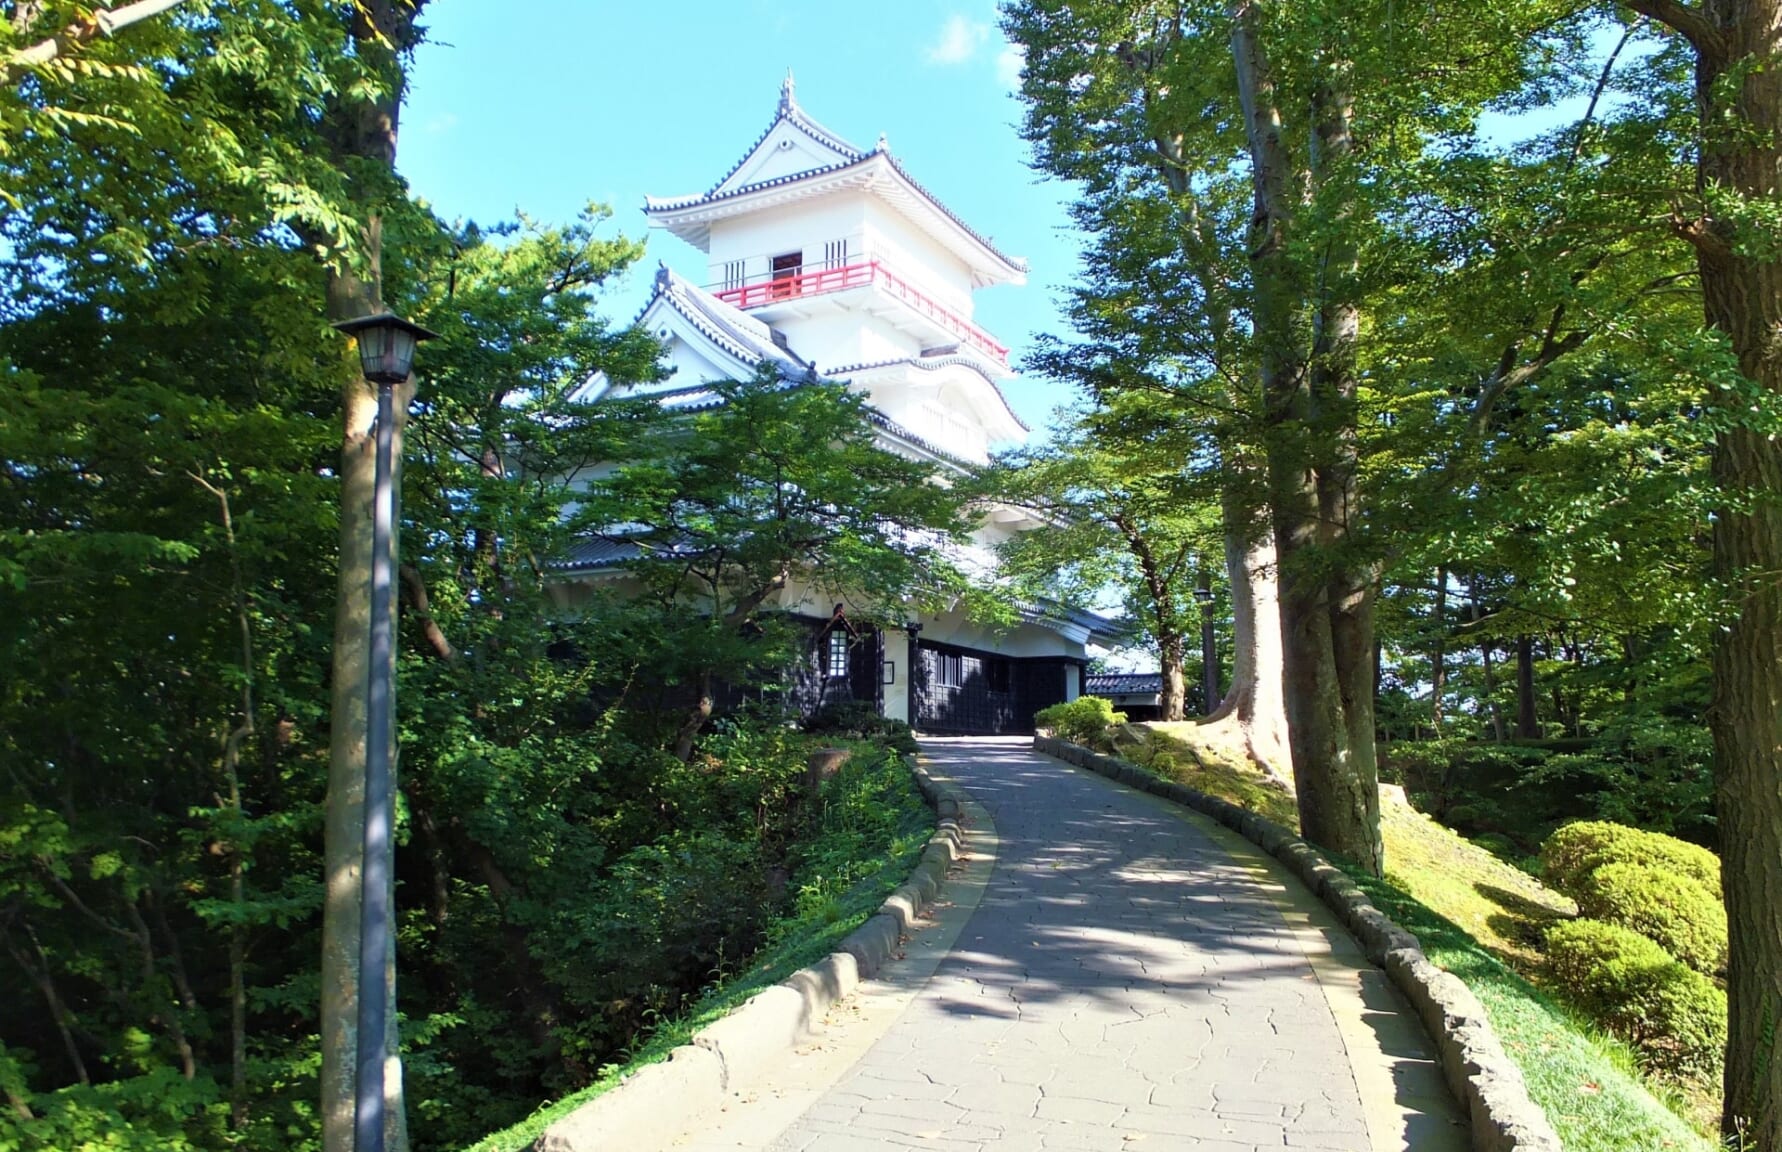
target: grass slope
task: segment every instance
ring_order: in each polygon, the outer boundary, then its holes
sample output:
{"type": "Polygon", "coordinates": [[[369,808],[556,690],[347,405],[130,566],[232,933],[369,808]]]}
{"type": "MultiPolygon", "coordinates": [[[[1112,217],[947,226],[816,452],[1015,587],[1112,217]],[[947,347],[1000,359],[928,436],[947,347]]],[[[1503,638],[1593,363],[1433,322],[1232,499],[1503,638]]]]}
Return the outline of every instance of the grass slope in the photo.
{"type": "MultiPolygon", "coordinates": [[[[1559,1007],[1513,968],[1534,972],[1540,957],[1533,947],[1546,923],[1577,913],[1571,901],[1547,889],[1525,873],[1411,808],[1398,788],[1383,789],[1382,830],[1388,868],[1386,881],[1355,875],[1377,907],[1419,938],[1430,960],[1460,978],[1477,994],[1504,1046],[1522,1068],[1532,1097],[1549,1117],[1568,1152],[1711,1152],[1716,1147],[1654,1096],[1638,1076],[1631,1051],[1559,1007]]],[[[1199,746],[1192,724],[1136,725],[1141,741],[1119,740],[1117,750],[1187,785],[1220,796],[1296,829],[1296,802],[1248,764],[1235,762],[1228,750],[1199,746]]]]}

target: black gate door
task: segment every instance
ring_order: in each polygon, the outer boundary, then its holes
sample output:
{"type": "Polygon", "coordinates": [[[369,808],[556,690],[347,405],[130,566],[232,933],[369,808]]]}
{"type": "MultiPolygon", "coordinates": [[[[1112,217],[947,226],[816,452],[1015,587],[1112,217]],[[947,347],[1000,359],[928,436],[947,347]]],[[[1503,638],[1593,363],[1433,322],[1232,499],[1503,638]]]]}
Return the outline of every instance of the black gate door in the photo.
{"type": "Polygon", "coordinates": [[[977,735],[1014,734],[1022,730],[1015,703],[1011,660],[966,649],[920,642],[915,682],[916,698],[916,727],[925,731],[977,735]]]}

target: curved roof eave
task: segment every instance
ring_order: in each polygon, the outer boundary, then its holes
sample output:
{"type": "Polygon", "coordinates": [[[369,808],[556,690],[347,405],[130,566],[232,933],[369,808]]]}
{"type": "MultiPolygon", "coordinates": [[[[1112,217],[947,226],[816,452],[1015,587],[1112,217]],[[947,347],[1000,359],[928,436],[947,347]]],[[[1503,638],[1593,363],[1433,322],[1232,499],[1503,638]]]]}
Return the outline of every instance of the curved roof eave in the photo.
{"type": "Polygon", "coordinates": [[[957,355],[925,358],[916,357],[852,364],[828,369],[828,375],[869,372],[895,367],[912,366],[925,371],[936,371],[947,366],[962,366],[974,371],[988,383],[1008,418],[1025,434],[1033,430],[1013,409],[1001,387],[1000,382],[970,356],[957,355]]]}
{"type": "Polygon", "coordinates": [[[872,152],[858,159],[767,179],[724,191],[669,198],[645,197],[645,213],[652,218],[725,203],[770,190],[840,176],[876,163],[883,157],[886,169],[920,202],[925,204],[992,262],[1000,266],[1010,279],[1024,278],[1029,270],[1027,261],[1004,253],[988,238],[974,229],[911,176],[899,161],[886,152],[872,152]]]}

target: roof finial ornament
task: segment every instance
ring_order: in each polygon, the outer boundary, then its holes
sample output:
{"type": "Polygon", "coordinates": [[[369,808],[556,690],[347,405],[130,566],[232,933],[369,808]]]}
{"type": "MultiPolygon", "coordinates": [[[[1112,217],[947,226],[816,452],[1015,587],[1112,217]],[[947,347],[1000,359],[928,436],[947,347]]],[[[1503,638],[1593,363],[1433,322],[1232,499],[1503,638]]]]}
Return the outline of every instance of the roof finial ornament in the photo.
{"type": "Polygon", "coordinates": [[[889,153],[887,134],[882,130],[877,139],[875,147],[875,151],[881,153],[889,153]]]}
{"type": "Polygon", "coordinates": [[[795,83],[792,69],[789,67],[782,84],[778,110],[783,114],[796,108],[795,89],[795,83]]]}

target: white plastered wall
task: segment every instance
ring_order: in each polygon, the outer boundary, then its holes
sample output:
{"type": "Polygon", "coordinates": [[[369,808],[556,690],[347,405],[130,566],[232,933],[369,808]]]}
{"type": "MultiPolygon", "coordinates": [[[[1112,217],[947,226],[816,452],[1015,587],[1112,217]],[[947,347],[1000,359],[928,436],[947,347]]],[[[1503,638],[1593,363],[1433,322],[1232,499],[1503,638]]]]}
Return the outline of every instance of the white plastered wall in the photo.
{"type": "Polygon", "coordinates": [[[903,629],[887,628],[882,633],[884,660],[891,665],[894,673],[893,678],[883,686],[883,714],[891,719],[909,722],[910,650],[908,635],[903,629]]]}
{"type": "Polygon", "coordinates": [[[823,263],[825,244],[846,239],[850,263],[862,258],[868,238],[866,194],[854,191],[819,196],[712,222],[708,247],[710,285],[722,286],[726,264],[742,260],[747,280],[764,279],[771,270],[771,257],[795,251],[802,252],[805,271],[814,271],[823,263]]]}
{"type": "Polygon", "coordinates": [[[969,320],[972,314],[971,275],[966,264],[883,201],[873,199],[865,204],[864,223],[867,243],[871,252],[885,261],[893,272],[927,295],[969,320]]]}

